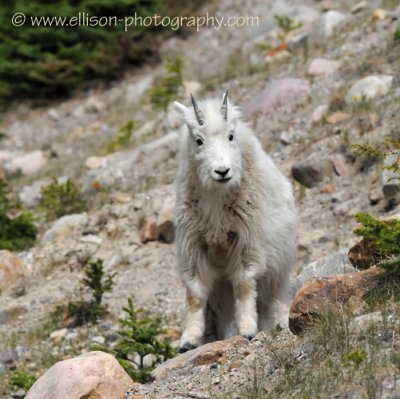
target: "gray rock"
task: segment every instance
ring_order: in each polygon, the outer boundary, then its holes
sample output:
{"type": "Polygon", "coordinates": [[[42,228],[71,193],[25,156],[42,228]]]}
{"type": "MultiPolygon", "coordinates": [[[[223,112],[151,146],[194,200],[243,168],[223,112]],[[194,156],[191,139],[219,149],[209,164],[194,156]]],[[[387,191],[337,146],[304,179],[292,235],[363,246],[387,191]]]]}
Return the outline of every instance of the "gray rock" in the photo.
{"type": "Polygon", "coordinates": [[[358,271],[351,264],[348,255],[349,248],[345,248],[335,252],[317,261],[310,263],[302,270],[300,274],[291,281],[290,288],[290,293],[293,297],[297,291],[304,285],[307,280],[314,277],[326,275],[348,273],[358,271]]]}
{"type": "Polygon", "coordinates": [[[51,333],[49,337],[51,341],[57,342],[61,342],[66,336],[68,334],[68,330],[67,328],[63,328],[63,329],[56,330],[51,333]]]}
{"type": "Polygon", "coordinates": [[[67,234],[83,225],[87,220],[87,216],[86,212],[81,214],[77,214],[67,215],[55,221],[50,229],[46,231],[41,240],[41,244],[46,244],[60,237],[66,236],[67,234]]]}
{"type": "Polygon", "coordinates": [[[14,399],[21,399],[25,398],[26,394],[26,392],[25,390],[21,388],[22,389],[20,389],[16,391],[11,393],[11,398],[14,399]]]}
{"type": "Polygon", "coordinates": [[[360,102],[361,101],[372,100],[378,97],[386,95],[390,91],[392,87],[393,81],[393,76],[387,75],[371,75],[357,81],[351,88],[348,92],[346,96],[346,101],[348,104],[360,102]]]}
{"type": "Polygon", "coordinates": [[[91,156],[86,159],[85,164],[86,168],[91,169],[96,169],[101,167],[105,167],[107,163],[107,157],[103,157],[91,156]]]}
{"type": "Polygon", "coordinates": [[[0,363],[0,375],[5,373],[6,371],[6,366],[2,363],[0,363]]]}
{"type": "Polygon", "coordinates": [[[310,87],[308,81],[292,78],[283,78],[275,81],[271,83],[263,90],[248,101],[243,107],[244,110],[247,115],[251,115],[257,112],[269,113],[279,107],[304,99],[310,92],[310,87]]]}
{"type": "Polygon", "coordinates": [[[325,104],[321,104],[323,105],[319,105],[313,112],[310,118],[309,123],[311,126],[322,121],[324,117],[328,114],[329,108],[329,106],[325,104]]]}
{"type": "Polygon", "coordinates": [[[306,49],[308,45],[309,36],[309,32],[299,31],[301,32],[296,32],[296,34],[289,34],[286,39],[287,47],[289,51],[290,52],[294,52],[299,50],[300,49],[306,49]]]}
{"type": "Polygon", "coordinates": [[[72,341],[77,339],[79,335],[77,331],[74,330],[70,332],[65,336],[65,340],[68,341],[72,341]]]}
{"type": "Polygon", "coordinates": [[[292,175],[294,179],[300,183],[308,188],[311,188],[315,186],[324,179],[324,177],[332,174],[333,170],[332,163],[328,157],[318,153],[313,153],[308,157],[304,160],[300,162],[292,167],[292,175]]]}
{"type": "Polygon", "coordinates": [[[341,66],[341,62],[339,61],[329,60],[321,58],[317,58],[312,60],[309,66],[308,70],[308,74],[312,76],[327,75],[331,74],[337,71],[341,66]]]}
{"type": "Polygon", "coordinates": [[[23,175],[30,175],[36,173],[46,165],[48,161],[48,158],[44,152],[39,150],[35,150],[13,158],[8,161],[4,166],[5,172],[11,174],[20,173],[23,175]]]}
{"type": "Polygon", "coordinates": [[[132,176],[137,168],[137,161],[140,156],[152,155],[145,161],[148,163],[160,162],[165,159],[164,157],[170,156],[170,151],[166,151],[155,156],[156,151],[166,148],[177,149],[179,136],[178,131],[173,131],[157,139],[139,146],[128,152],[126,151],[119,153],[112,154],[112,156],[107,157],[107,165],[87,172],[87,177],[84,188],[85,192],[91,190],[92,182],[96,181],[103,187],[108,187],[112,186],[124,190],[128,188],[132,183],[132,176]]]}
{"type": "Polygon", "coordinates": [[[379,312],[368,313],[357,317],[352,320],[349,324],[349,330],[353,334],[359,334],[366,333],[371,326],[383,323],[384,319],[381,311],[377,311],[379,312]]]}
{"type": "Polygon", "coordinates": [[[356,14],[360,12],[361,11],[365,10],[369,8],[369,5],[367,1],[362,1],[356,4],[351,8],[351,12],[352,14],[356,14]]]}
{"type": "Polygon", "coordinates": [[[23,187],[18,195],[21,202],[28,208],[33,208],[39,205],[41,197],[40,193],[42,188],[50,183],[50,179],[42,179],[44,180],[39,180],[28,186],[23,187]]]}
{"type": "Polygon", "coordinates": [[[2,363],[7,364],[16,362],[19,359],[18,354],[15,350],[11,348],[8,348],[1,351],[0,352],[0,363],[2,363]]]}
{"type": "Polygon", "coordinates": [[[12,152],[3,150],[0,150],[0,165],[9,160],[12,158],[13,158],[14,154],[12,152]]]}
{"type": "Polygon", "coordinates": [[[283,144],[288,145],[299,142],[306,138],[307,136],[308,135],[304,132],[299,130],[291,130],[289,131],[285,131],[280,134],[280,140],[283,144]]]}
{"type": "Polygon", "coordinates": [[[315,30],[314,34],[317,41],[327,38],[333,35],[336,29],[345,21],[347,17],[343,14],[334,10],[330,10],[323,14],[318,23],[315,30]]]}
{"type": "Polygon", "coordinates": [[[101,336],[94,336],[91,340],[92,342],[102,345],[105,343],[105,337],[101,336]]]}

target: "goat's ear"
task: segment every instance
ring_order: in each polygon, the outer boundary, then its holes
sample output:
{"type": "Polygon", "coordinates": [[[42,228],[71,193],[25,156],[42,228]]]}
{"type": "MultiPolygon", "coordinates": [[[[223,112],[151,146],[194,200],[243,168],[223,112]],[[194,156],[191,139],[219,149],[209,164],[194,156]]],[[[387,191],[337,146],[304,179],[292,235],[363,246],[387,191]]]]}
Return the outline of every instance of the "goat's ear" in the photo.
{"type": "Polygon", "coordinates": [[[174,105],[176,110],[181,113],[185,120],[189,112],[189,109],[187,107],[180,103],[176,101],[174,101],[174,105]]]}
{"type": "Polygon", "coordinates": [[[197,121],[193,118],[192,113],[192,111],[187,107],[180,103],[176,101],[174,101],[174,106],[176,110],[180,113],[183,120],[189,128],[189,132],[190,130],[192,132],[194,128],[198,125],[197,121]]]}

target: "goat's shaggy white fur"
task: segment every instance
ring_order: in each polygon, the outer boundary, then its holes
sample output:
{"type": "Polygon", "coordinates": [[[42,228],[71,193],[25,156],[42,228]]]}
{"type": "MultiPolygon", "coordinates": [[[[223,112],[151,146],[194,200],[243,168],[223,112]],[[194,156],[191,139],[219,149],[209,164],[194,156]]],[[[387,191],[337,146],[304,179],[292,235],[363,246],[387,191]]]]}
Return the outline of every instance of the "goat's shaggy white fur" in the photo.
{"type": "Polygon", "coordinates": [[[266,329],[272,303],[283,293],[295,261],[296,245],[296,214],[291,184],[264,151],[254,133],[242,119],[239,109],[229,102],[227,106],[227,114],[221,113],[221,100],[211,99],[199,102],[198,107],[201,118],[192,110],[177,102],[175,106],[180,111],[187,126],[182,136],[177,181],[176,223],[177,227],[176,241],[179,273],[187,290],[187,314],[186,327],[179,342],[183,352],[204,342],[205,332],[212,314],[216,338],[225,339],[238,333],[249,338],[254,336],[257,331],[266,329]]]}

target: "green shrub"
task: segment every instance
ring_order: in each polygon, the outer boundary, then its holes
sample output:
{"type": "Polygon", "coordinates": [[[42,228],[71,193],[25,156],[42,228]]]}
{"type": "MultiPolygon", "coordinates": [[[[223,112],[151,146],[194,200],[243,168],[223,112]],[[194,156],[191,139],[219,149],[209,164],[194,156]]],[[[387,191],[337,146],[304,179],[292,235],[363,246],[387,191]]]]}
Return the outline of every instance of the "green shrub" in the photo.
{"type": "Polygon", "coordinates": [[[360,349],[354,349],[343,356],[344,364],[347,367],[356,367],[356,368],[362,364],[366,359],[366,354],[364,350],[360,349]]]}
{"type": "Polygon", "coordinates": [[[80,213],[86,210],[86,204],[79,189],[73,181],[69,179],[64,183],[58,183],[57,179],[53,178],[53,182],[41,189],[41,196],[40,207],[45,213],[47,220],[53,220],[69,214],[80,213]]]}
{"type": "Polygon", "coordinates": [[[362,236],[367,241],[369,246],[373,249],[380,252],[382,255],[391,256],[396,256],[400,255],[400,220],[392,219],[394,220],[383,221],[376,219],[366,213],[360,212],[355,215],[356,221],[362,225],[362,226],[354,230],[355,234],[362,236]]]}
{"type": "Polygon", "coordinates": [[[36,381],[37,377],[31,374],[29,374],[16,370],[11,376],[8,381],[9,387],[15,390],[22,389],[26,391],[28,391],[31,387],[36,381]]]}
{"type": "Polygon", "coordinates": [[[289,33],[292,31],[297,29],[303,26],[303,22],[299,21],[295,21],[291,18],[287,16],[279,15],[274,15],[275,22],[278,27],[282,30],[282,33],[278,34],[278,39],[282,41],[284,41],[289,33]]]}
{"type": "Polygon", "coordinates": [[[153,86],[147,90],[147,93],[149,101],[155,109],[159,109],[166,110],[170,102],[179,98],[181,94],[180,91],[183,86],[182,67],[182,58],[178,56],[178,57],[165,59],[165,68],[166,74],[157,80],[153,86]]]}
{"type": "Polygon", "coordinates": [[[354,153],[359,156],[363,156],[369,158],[376,159],[376,160],[385,158],[387,156],[395,154],[398,155],[397,159],[390,165],[384,167],[384,169],[394,173],[400,173],[400,138],[392,136],[388,136],[381,142],[376,145],[364,144],[353,144],[351,147],[354,153]]]}
{"type": "Polygon", "coordinates": [[[21,209],[20,203],[12,197],[11,191],[8,184],[5,180],[0,179],[0,249],[4,249],[14,251],[18,251],[27,249],[33,246],[35,242],[37,233],[37,229],[33,222],[33,218],[31,214],[21,209]],[[20,212],[16,217],[9,216],[16,211],[20,212]]]}
{"type": "MultiPolygon", "coordinates": [[[[70,302],[61,311],[65,311],[67,318],[71,320],[70,325],[78,326],[90,323],[95,323],[102,317],[107,314],[107,307],[102,304],[102,300],[104,293],[111,292],[114,284],[115,273],[110,275],[105,275],[103,264],[103,260],[99,259],[98,260],[89,262],[84,268],[85,276],[82,281],[82,285],[91,291],[92,298],[88,301],[83,300],[70,302]]],[[[60,312],[59,308],[56,312],[60,312]]]]}
{"type": "Polygon", "coordinates": [[[133,131],[135,127],[135,122],[131,120],[120,127],[119,132],[106,144],[105,149],[106,154],[112,153],[120,149],[125,147],[129,142],[131,138],[133,131]]]}
{"type": "Polygon", "coordinates": [[[163,2],[159,0],[150,1],[142,0],[126,0],[118,2],[111,0],[17,0],[13,1],[5,0],[0,3],[0,18],[3,22],[0,27],[0,99],[7,99],[57,96],[69,93],[77,87],[101,79],[116,79],[127,64],[137,64],[149,54],[148,44],[140,43],[146,33],[156,28],[132,26],[125,32],[124,23],[112,23],[108,26],[81,26],[55,26],[32,26],[31,17],[80,17],[82,21],[86,15],[90,17],[115,17],[121,19],[132,16],[136,12],[141,16],[152,16],[156,12],[161,13],[163,2]],[[22,27],[15,27],[11,22],[12,16],[18,12],[25,13],[26,21],[22,27]]]}
{"type": "Polygon", "coordinates": [[[143,383],[149,381],[151,371],[161,361],[173,357],[176,353],[169,343],[160,341],[158,336],[166,331],[161,326],[161,318],[158,316],[151,316],[149,312],[143,309],[136,309],[131,298],[128,298],[128,305],[122,309],[127,316],[119,320],[120,328],[119,332],[120,338],[113,350],[109,350],[100,346],[92,346],[92,349],[99,349],[113,354],[131,377],[134,381],[138,381],[143,383]],[[146,367],[144,363],[144,358],[148,355],[154,355],[155,359],[150,366],[146,367]]]}

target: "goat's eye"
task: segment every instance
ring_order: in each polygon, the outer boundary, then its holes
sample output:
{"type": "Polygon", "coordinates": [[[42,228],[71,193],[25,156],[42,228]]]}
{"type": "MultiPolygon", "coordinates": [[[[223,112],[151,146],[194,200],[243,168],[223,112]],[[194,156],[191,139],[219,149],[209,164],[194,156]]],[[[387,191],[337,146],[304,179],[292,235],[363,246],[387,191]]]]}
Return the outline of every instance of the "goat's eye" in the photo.
{"type": "Polygon", "coordinates": [[[200,147],[203,143],[203,140],[199,138],[197,138],[196,142],[200,147]]]}
{"type": "Polygon", "coordinates": [[[233,133],[230,133],[228,137],[229,141],[233,141],[234,135],[233,137],[233,133]]]}

